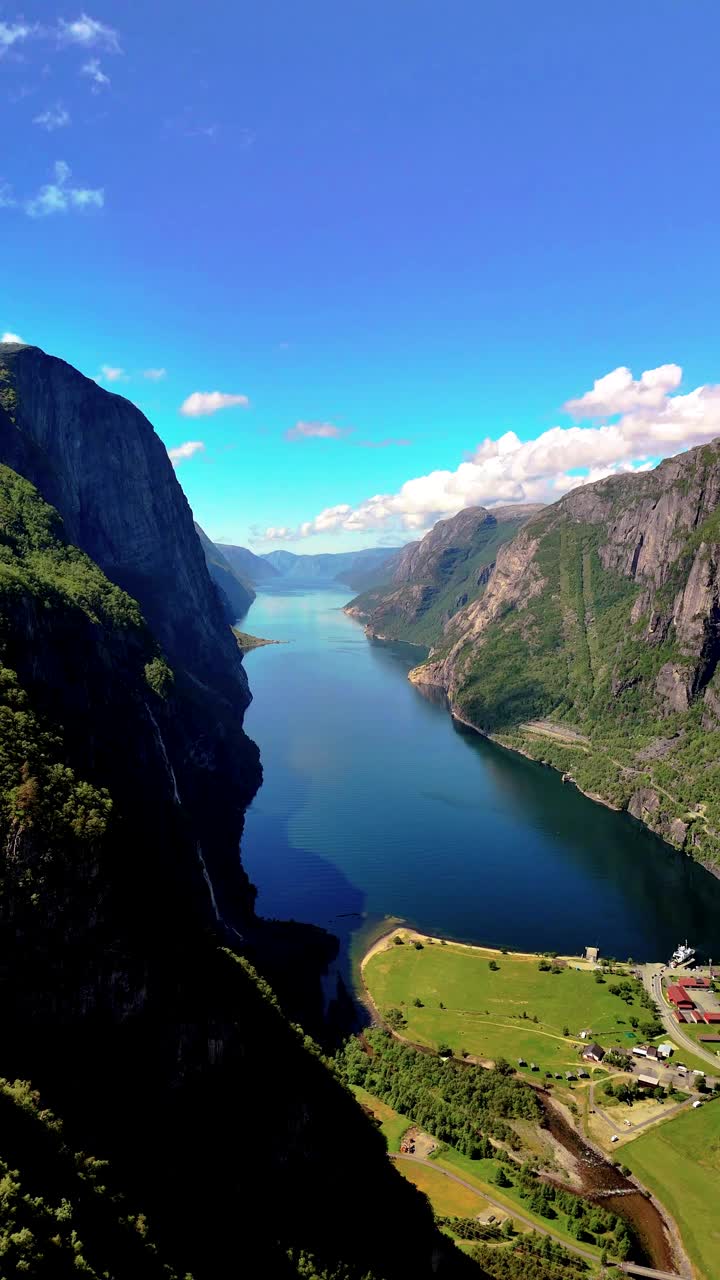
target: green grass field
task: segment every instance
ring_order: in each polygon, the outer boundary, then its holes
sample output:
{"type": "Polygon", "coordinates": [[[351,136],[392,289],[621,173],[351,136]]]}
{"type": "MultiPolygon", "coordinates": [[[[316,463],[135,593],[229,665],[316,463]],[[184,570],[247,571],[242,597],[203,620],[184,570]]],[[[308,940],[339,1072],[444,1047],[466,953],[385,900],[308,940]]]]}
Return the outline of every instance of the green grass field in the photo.
{"type": "Polygon", "coordinates": [[[623,1147],[622,1159],[668,1209],[677,1223],[685,1246],[701,1280],[720,1280],[720,1102],[715,1101],[685,1113],[623,1147]]]}
{"type": "Polygon", "coordinates": [[[451,943],[426,945],[420,951],[408,942],[404,946],[392,945],[371,957],[363,971],[369,993],[382,1014],[392,1007],[400,1008],[408,1024],[401,1032],[415,1042],[436,1048],[446,1042],[457,1054],[464,1050],[486,1060],[504,1056],[515,1065],[520,1057],[537,1064],[540,1070],[564,1071],[579,1066],[580,1030],[590,1028],[594,1038],[604,1045],[619,1043],[630,1049],[640,1036],[634,1034],[629,1019],[635,1014],[641,1022],[649,1017],[636,1000],[630,1006],[609,992],[610,983],[620,980],[611,976],[603,984],[595,982],[592,972],[568,967],[557,974],[538,971],[538,957],[501,956],[451,943]],[[490,970],[489,961],[494,958],[500,967],[496,973],[490,970]],[[415,1007],[414,1000],[421,999],[423,1007],[415,1007]],[[566,1026],[570,1037],[562,1035],[566,1026]]]}

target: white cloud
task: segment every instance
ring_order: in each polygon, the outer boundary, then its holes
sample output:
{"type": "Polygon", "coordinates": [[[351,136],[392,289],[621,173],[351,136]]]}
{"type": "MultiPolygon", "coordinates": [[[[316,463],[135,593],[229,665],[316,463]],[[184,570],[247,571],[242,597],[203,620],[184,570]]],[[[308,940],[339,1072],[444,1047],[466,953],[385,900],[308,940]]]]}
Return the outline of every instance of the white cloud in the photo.
{"type": "Polygon", "coordinates": [[[682,370],[678,365],[668,364],[643,373],[637,382],[627,367],[620,367],[594,382],[593,389],[578,399],[568,401],[564,407],[567,412],[580,419],[596,417],[608,417],[638,409],[656,410],[662,408],[666,395],[679,386],[682,376],[682,370]]]}
{"type": "Polygon", "coordinates": [[[11,332],[5,331],[0,338],[0,344],[17,344],[26,345],[20,336],[11,332]]]}
{"type": "Polygon", "coordinates": [[[206,416],[214,413],[222,409],[234,407],[247,407],[249,403],[247,395],[223,393],[218,391],[208,392],[202,392],[196,391],[186,398],[179,410],[183,416],[192,417],[206,416]]]}
{"type": "Polygon", "coordinates": [[[91,208],[101,208],[104,204],[104,190],[76,187],[70,184],[71,170],[64,161],[57,161],[54,166],[54,182],[44,185],[36,196],[26,201],[23,207],[30,217],[42,217],[57,213],[64,213],[72,209],[85,210],[91,208]]]}
{"type": "Polygon", "coordinates": [[[620,416],[616,422],[597,426],[556,426],[523,443],[514,431],[483,441],[470,457],[454,470],[439,470],[406,481],[396,493],[373,495],[357,505],[335,504],[297,527],[296,535],[305,538],[318,533],[397,529],[416,532],[468,506],[518,502],[553,501],[572,488],[618,472],[648,469],[658,460],[720,436],[720,385],[701,386],[685,394],[669,394],[680,385],[681,370],[674,364],[645,372],[636,382],[627,369],[619,369],[597,381],[592,391],[564,406],[574,414],[620,416]]]}
{"type": "Polygon", "coordinates": [[[198,441],[188,441],[176,447],[168,449],[168,455],[174,466],[183,460],[190,458],[195,454],[205,449],[204,442],[198,441]]]}
{"type": "Polygon", "coordinates": [[[143,376],[147,379],[153,381],[159,381],[165,379],[167,372],[165,368],[150,368],[143,371],[143,376]]]}
{"type": "Polygon", "coordinates": [[[294,427],[287,430],[284,437],[288,440],[299,440],[312,438],[337,439],[349,434],[349,429],[339,427],[329,422],[313,421],[298,421],[294,427]]]}
{"type": "Polygon", "coordinates": [[[124,368],[111,366],[104,364],[101,367],[101,378],[109,382],[127,381],[128,377],[124,368]]]}
{"type": "Polygon", "coordinates": [[[71,118],[69,113],[65,107],[59,103],[53,108],[49,108],[35,117],[32,122],[44,128],[49,132],[68,126],[71,118]]]}
{"type": "Polygon", "coordinates": [[[98,93],[102,89],[109,86],[111,82],[109,77],[102,69],[98,58],[94,57],[88,60],[81,68],[80,74],[90,78],[93,83],[92,93],[98,93]]]}
{"type": "Polygon", "coordinates": [[[0,208],[9,208],[17,205],[17,201],[14,196],[12,186],[8,183],[4,181],[0,181],[0,208]]]}
{"type": "Polygon", "coordinates": [[[22,21],[11,23],[0,22],[0,56],[14,45],[22,42],[37,32],[37,24],[28,24],[22,21]]]}
{"type": "Polygon", "coordinates": [[[71,21],[60,19],[58,26],[58,38],[61,43],[67,45],[77,45],[87,48],[99,47],[111,52],[120,52],[120,45],[117,31],[98,20],[82,12],[79,17],[71,21]]]}

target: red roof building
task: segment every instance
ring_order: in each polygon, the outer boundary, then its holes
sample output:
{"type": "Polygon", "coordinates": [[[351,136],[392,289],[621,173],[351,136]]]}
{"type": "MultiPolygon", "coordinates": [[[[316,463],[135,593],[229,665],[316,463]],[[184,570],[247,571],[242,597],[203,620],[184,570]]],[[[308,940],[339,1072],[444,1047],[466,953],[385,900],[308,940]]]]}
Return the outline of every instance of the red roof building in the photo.
{"type": "Polygon", "coordinates": [[[678,1007],[685,1008],[693,1008],[695,1003],[681,985],[677,984],[673,984],[667,988],[667,996],[671,1003],[678,1007]]]}
{"type": "Polygon", "coordinates": [[[707,1023],[720,1023],[720,1011],[707,1011],[704,1015],[704,1021],[707,1023]]]}
{"type": "Polygon", "coordinates": [[[684,1014],[681,1009],[675,1008],[673,1011],[675,1019],[679,1023],[685,1023],[686,1019],[684,1014]]]}
{"type": "Polygon", "coordinates": [[[710,988],[710,978],[688,975],[677,978],[677,985],[687,988],[710,988]]]}

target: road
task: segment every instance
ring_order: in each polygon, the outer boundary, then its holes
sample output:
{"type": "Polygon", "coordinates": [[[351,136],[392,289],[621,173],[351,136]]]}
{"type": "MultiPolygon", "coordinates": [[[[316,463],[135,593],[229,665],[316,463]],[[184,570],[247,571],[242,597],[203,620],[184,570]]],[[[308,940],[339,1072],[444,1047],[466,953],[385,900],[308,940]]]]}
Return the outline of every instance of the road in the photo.
{"type": "Polygon", "coordinates": [[[690,1108],[693,1100],[689,1098],[669,1108],[665,1107],[657,1114],[635,1124],[627,1125],[624,1121],[620,1127],[616,1116],[614,1119],[595,1102],[595,1082],[591,1082],[589,1089],[589,1107],[606,1122],[609,1127],[620,1136],[634,1134],[646,1127],[668,1119],[672,1117],[681,1111],[690,1108]]]}
{"type": "Polygon", "coordinates": [[[720,1060],[716,1055],[712,1054],[684,1033],[680,1024],[676,1022],[662,994],[661,966],[655,965],[644,965],[641,971],[644,985],[657,1004],[660,1018],[669,1034],[676,1043],[681,1045],[690,1053],[701,1059],[713,1068],[715,1074],[719,1074],[720,1060]]]}

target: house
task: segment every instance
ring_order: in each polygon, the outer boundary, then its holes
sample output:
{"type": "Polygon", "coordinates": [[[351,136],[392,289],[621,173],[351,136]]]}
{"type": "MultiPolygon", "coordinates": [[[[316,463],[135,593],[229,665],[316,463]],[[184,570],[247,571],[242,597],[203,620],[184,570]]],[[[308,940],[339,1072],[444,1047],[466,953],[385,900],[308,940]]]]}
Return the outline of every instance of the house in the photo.
{"type": "Polygon", "coordinates": [[[704,1015],[704,1021],[707,1023],[720,1023],[720,1011],[706,1011],[704,1015]]]}
{"type": "Polygon", "coordinates": [[[659,1055],[658,1048],[654,1045],[649,1045],[647,1048],[646,1055],[648,1059],[658,1060],[659,1055]]]}
{"type": "Polygon", "coordinates": [[[649,1088],[655,1087],[659,1084],[659,1080],[654,1076],[647,1073],[640,1073],[638,1076],[638,1082],[641,1086],[649,1088]]]}
{"type": "Polygon", "coordinates": [[[582,1029],[579,1034],[581,1039],[585,1040],[589,1038],[592,1033],[591,1029],[582,1029]]]}
{"type": "Polygon", "coordinates": [[[578,1078],[583,1079],[588,1079],[589,1077],[588,1072],[582,1068],[578,1069],[578,1078]]]}
{"type": "Polygon", "coordinates": [[[519,1059],[518,1057],[518,1066],[523,1067],[527,1065],[526,1061],[524,1058],[520,1057],[519,1059]]]}
{"type": "Polygon", "coordinates": [[[577,1078],[575,1073],[571,1071],[566,1071],[565,1076],[566,1080],[571,1081],[577,1078]]]}
{"type": "Polygon", "coordinates": [[[530,1066],[531,1071],[538,1071],[539,1069],[536,1063],[531,1061],[530,1066]]]}
{"type": "Polygon", "coordinates": [[[690,1009],[694,1007],[694,1002],[685,989],[679,984],[672,984],[667,989],[667,996],[669,1001],[678,1008],[685,1009],[690,1009]]]}
{"type": "Polygon", "coordinates": [[[657,1047],[658,1055],[664,1059],[670,1058],[674,1051],[674,1045],[670,1042],[662,1042],[657,1047]]]}
{"type": "Polygon", "coordinates": [[[594,1041],[586,1046],[582,1054],[583,1059],[587,1061],[601,1062],[604,1056],[604,1049],[594,1041]]]}
{"type": "Polygon", "coordinates": [[[645,1045],[636,1045],[632,1050],[633,1055],[640,1057],[647,1057],[648,1047],[645,1045]]]}
{"type": "Polygon", "coordinates": [[[684,988],[707,989],[711,986],[710,979],[705,977],[690,975],[684,975],[677,978],[677,985],[681,986],[684,988]]]}
{"type": "Polygon", "coordinates": [[[591,963],[596,964],[599,958],[599,948],[595,946],[589,946],[585,948],[585,959],[591,963]]]}
{"type": "Polygon", "coordinates": [[[682,1010],[676,1008],[673,1011],[675,1019],[678,1023],[685,1023],[686,1019],[684,1014],[682,1010]]]}

